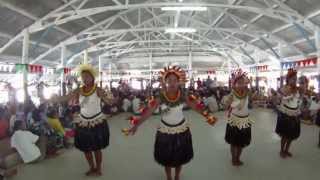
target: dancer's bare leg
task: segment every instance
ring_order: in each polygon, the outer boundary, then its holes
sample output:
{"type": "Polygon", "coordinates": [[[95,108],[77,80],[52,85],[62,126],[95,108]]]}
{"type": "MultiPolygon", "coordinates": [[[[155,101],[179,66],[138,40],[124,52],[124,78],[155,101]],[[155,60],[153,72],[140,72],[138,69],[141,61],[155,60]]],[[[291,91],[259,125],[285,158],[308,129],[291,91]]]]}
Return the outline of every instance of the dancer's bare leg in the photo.
{"type": "Polygon", "coordinates": [[[165,167],[165,169],[167,180],[172,180],[171,167],[165,167]]]}
{"type": "Polygon", "coordinates": [[[179,167],[175,167],[175,180],[180,180],[180,176],[182,168],[182,166],[177,166],[179,167]]]}
{"type": "Polygon", "coordinates": [[[101,150],[96,151],[94,152],[96,161],[96,167],[95,171],[96,175],[101,176],[102,174],[101,168],[102,160],[102,154],[101,150]]]}
{"type": "Polygon", "coordinates": [[[86,152],[84,153],[87,161],[89,165],[89,169],[90,168],[85,174],[88,176],[93,175],[95,170],[95,167],[93,158],[93,154],[90,150],[90,152],[86,152]]]}

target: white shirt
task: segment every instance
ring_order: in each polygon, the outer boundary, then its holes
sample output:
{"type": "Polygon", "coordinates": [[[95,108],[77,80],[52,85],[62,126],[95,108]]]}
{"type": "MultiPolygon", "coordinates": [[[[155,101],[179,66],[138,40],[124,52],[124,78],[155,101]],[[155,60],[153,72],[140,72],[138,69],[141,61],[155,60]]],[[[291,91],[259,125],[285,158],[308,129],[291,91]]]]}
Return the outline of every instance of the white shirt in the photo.
{"type": "Polygon", "coordinates": [[[125,112],[128,112],[129,107],[131,106],[131,102],[126,98],[123,100],[123,104],[122,107],[125,112]]]}
{"type": "Polygon", "coordinates": [[[11,138],[11,146],[16,149],[25,163],[27,163],[31,162],[35,160],[42,155],[39,149],[35,144],[39,138],[37,135],[35,135],[28,131],[23,130],[19,130],[15,132],[11,138]]]}
{"type": "MultiPolygon", "coordinates": [[[[175,125],[180,123],[184,118],[183,111],[183,104],[181,104],[179,105],[174,107],[170,107],[170,110],[167,112],[161,113],[162,120],[171,125],[175,125]]],[[[166,111],[164,110],[168,107],[164,104],[162,104],[160,108],[161,108],[162,111],[166,111]]]]}
{"type": "Polygon", "coordinates": [[[133,112],[135,113],[139,113],[140,105],[140,99],[138,98],[134,98],[132,102],[133,112]]]}
{"type": "Polygon", "coordinates": [[[320,105],[318,101],[318,104],[317,102],[313,100],[312,99],[311,104],[309,108],[310,111],[316,111],[320,109],[320,105]]]}
{"type": "Polygon", "coordinates": [[[209,109],[211,112],[215,112],[218,111],[218,105],[215,97],[213,96],[209,96],[211,97],[208,97],[206,101],[207,103],[207,105],[209,109]]]}

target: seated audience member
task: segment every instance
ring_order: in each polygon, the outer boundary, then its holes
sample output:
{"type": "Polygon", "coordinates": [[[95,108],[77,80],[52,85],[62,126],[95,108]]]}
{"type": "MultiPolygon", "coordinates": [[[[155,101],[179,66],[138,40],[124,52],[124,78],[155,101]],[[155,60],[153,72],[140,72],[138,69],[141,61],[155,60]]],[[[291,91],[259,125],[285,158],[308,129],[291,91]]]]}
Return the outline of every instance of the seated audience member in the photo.
{"type": "Polygon", "coordinates": [[[219,109],[219,107],[216,99],[214,95],[212,93],[208,98],[207,96],[206,103],[208,104],[206,104],[208,108],[210,111],[211,112],[213,113],[218,111],[219,109]]]}
{"type": "Polygon", "coordinates": [[[9,134],[9,124],[8,119],[7,121],[3,115],[2,116],[3,112],[2,114],[3,110],[1,108],[0,111],[0,139],[7,137],[9,134]]]}
{"type": "Polygon", "coordinates": [[[123,100],[122,109],[124,112],[128,112],[131,106],[131,102],[128,98],[124,98],[123,100]]]}
{"type": "Polygon", "coordinates": [[[132,101],[132,107],[133,113],[137,115],[140,114],[141,102],[139,98],[135,95],[132,101]]]}
{"type": "Polygon", "coordinates": [[[40,150],[36,145],[36,143],[40,137],[26,130],[25,129],[22,121],[16,121],[14,127],[14,133],[11,138],[11,146],[16,149],[24,162],[24,163],[28,163],[36,161],[41,155],[40,150]]]}
{"type": "Polygon", "coordinates": [[[48,108],[47,117],[48,117],[47,120],[48,123],[53,130],[62,137],[64,137],[65,133],[65,130],[60,121],[58,116],[58,112],[54,107],[50,107],[48,108]]]}

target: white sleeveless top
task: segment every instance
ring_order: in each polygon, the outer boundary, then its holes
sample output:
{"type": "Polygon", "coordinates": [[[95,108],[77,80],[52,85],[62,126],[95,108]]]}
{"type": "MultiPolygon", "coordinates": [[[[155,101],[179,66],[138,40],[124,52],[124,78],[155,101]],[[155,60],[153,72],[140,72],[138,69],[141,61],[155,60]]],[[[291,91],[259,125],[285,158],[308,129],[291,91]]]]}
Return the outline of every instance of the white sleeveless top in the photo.
{"type": "Polygon", "coordinates": [[[77,119],[76,117],[75,123],[82,127],[94,127],[99,124],[103,122],[105,118],[105,116],[102,112],[101,107],[101,100],[99,96],[98,98],[97,91],[94,92],[94,93],[89,96],[84,96],[80,94],[79,98],[80,110],[80,114],[77,119]]]}
{"type": "Polygon", "coordinates": [[[301,102],[300,97],[300,96],[297,92],[296,94],[288,96],[283,96],[281,102],[280,106],[278,108],[281,112],[290,116],[296,116],[300,114],[300,109],[299,107],[301,102]]]}
{"type": "Polygon", "coordinates": [[[231,105],[232,109],[231,113],[235,115],[242,116],[247,116],[249,115],[248,102],[249,99],[248,96],[244,99],[245,102],[243,107],[240,110],[238,107],[239,103],[240,105],[241,99],[238,98],[234,96],[235,99],[234,100],[231,105]]]}
{"type": "MultiPolygon", "coordinates": [[[[161,114],[162,120],[167,123],[171,125],[175,125],[180,123],[184,118],[183,111],[183,104],[181,104],[175,107],[170,107],[170,110],[168,112],[162,113],[161,114]]],[[[162,110],[166,109],[168,105],[162,104],[161,107],[162,110]]]]}
{"type": "Polygon", "coordinates": [[[90,117],[96,116],[97,114],[101,113],[101,100],[99,96],[98,98],[97,91],[94,92],[94,93],[89,96],[84,96],[80,94],[79,99],[80,107],[81,107],[80,111],[81,115],[90,119],[90,117]]]}
{"type": "Polygon", "coordinates": [[[282,104],[288,107],[293,109],[297,109],[299,107],[300,103],[299,95],[297,92],[296,94],[291,96],[292,97],[283,97],[282,100],[281,104],[282,104]]]}
{"type": "Polygon", "coordinates": [[[241,101],[241,99],[240,99],[235,96],[232,97],[234,97],[233,101],[231,105],[232,108],[230,116],[227,121],[227,123],[231,126],[237,127],[239,129],[247,128],[251,126],[254,122],[253,120],[249,118],[249,107],[248,109],[249,96],[245,97],[245,99],[242,99],[245,101],[244,106],[239,109],[238,106],[240,105],[241,101]]]}

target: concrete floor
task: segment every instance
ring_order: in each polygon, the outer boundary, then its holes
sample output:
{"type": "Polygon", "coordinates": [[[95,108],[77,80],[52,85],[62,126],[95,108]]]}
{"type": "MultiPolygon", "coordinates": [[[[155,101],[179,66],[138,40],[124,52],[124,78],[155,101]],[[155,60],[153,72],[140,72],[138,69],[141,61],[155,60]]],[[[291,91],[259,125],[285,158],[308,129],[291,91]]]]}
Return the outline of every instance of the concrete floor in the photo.
{"type": "MultiPolygon", "coordinates": [[[[252,143],[249,147],[245,149],[242,158],[245,164],[243,167],[233,167],[230,162],[229,146],[224,142],[225,127],[224,112],[216,113],[220,120],[215,127],[208,126],[199,115],[191,111],[186,111],[186,117],[190,120],[194,146],[195,155],[193,160],[182,170],[182,180],[209,180],[214,179],[219,180],[223,179],[230,180],[284,180],[319,179],[320,175],[319,167],[320,163],[320,150],[317,146],[318,136],[319,129],[315,126],[302,125],[302,132],[300,138],[294,142],[292,148],[293,158],[284,160],[279,157],[280,138],[274,133],[276,118],[276,114],[270,110],[262,109],[257,109],[252,111],[252,116],[256,121],[253,127],[252,135],[253,135],[252,143]]],[[[126,137],[121,134],[120,129],[127,126],[125,119],[130,114],[122,114],[112,118],[109,122],[111,130],[111,146],[104,151],[104,164],[102,177],[85,177],[84,173],[88,168],[84,158],[80,152],[75,149],[69,150],[56,158],[46,160],[36,164],[21,166],[17,175],[9,180],[18,180],[33,179],[31,180],[84,179],[135,180],[165,180],[164,171],[153,159],[153,152],[154,136],[159,117],[153,117],[142,126],[134,137],[126,137]]]]}

